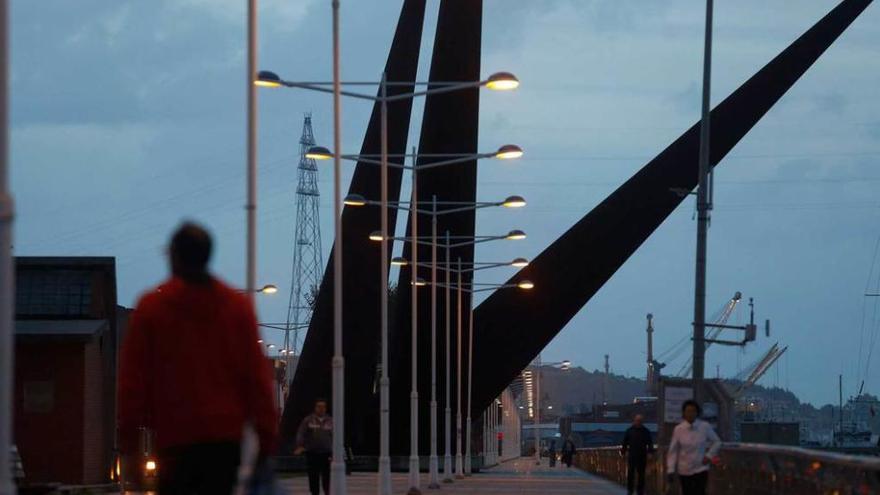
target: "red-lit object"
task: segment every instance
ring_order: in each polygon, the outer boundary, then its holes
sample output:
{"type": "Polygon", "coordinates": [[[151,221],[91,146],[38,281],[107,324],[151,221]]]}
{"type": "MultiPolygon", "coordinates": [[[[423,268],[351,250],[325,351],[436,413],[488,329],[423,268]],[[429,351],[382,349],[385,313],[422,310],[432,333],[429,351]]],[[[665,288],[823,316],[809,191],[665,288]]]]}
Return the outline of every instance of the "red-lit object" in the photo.
{"type": "Polygon", "coordinates": [[[503,440],[503,436],[504,436],[502,431],[499,431],[497,434],[497,439],[499,440],[503,440]]]}

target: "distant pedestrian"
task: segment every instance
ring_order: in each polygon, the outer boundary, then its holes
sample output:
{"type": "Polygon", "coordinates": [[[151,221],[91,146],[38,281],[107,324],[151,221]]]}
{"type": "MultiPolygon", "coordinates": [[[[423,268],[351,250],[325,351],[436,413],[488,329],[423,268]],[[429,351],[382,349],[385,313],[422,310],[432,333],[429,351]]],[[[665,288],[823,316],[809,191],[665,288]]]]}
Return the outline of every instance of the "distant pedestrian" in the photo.
{"type": "Polygon", "coordinates": [[[297,432],[296,439],[295,455],[305,454],[311,495],[320,495],[320,489],[322,486],[325,495],[330,494],[330,458],[332,451],[332,434],[333,426],[332,419],[327,413],[327,401],[323,399],[316,399],[313,413],[305,417],[300,424],[297,432]]]}
{"type": "Polygon", "coordinates": [[[682,495],[705,495],[708,481],[708,475],[709,467],[720,448],[721,443],[719,438],[709,423],[698,418],[701,413],[700,405],[692,400],[688,400],[683,405],[683,421],[675,427],[667,454],[667,475],[673,483],[676,473],[681,483],[682,495]]]}
{"type": "Polygon", "coordinates": [[[557,459],[557,455],[555,441],[551,441],[550,446],[548,451],[549,463],[549,467],[555,467],[557,459]]]}
{"type": "Polygon", "coordinates": [[[645,495],[645,475],[647,460],[654,451],[654,444],[651,433],[643,424],[643,415],[635,414],[632,424],[625,432],[621,448],[621,454],[627,458],[627,494],[631,495],[635,492],[639,495],[645,495]]]}
{"type": "Polygon", "coordinates": [[[574,455],[576,451],[576,447],[570,436],[565,441],[562,448],[562,462],[567,466],[565,467],[570,468],[572,464],[574,455]]]}
{"type": "Polygon", "coordinates": [[[259,438],[259,462],[264,462],[275,449],[278,419],[273,397],[273,378],[258,338],[257,321],[252,306],[246,297],[214,277],[207,271],[213,243],[208,232],[195,224],[185,223],[173,234],[168,252],[171,268],[171,278],[141,297],[132,316],[129,329],[122,346],[119,380],[119,422],[120,450],[129,456],[138,453],[139,427],[154,431],[158,462],[159,494],[164,495],[213,494],[224,495],[232,493],[236,485],[243,431],[247,422],[254,426],[259,438]]]}

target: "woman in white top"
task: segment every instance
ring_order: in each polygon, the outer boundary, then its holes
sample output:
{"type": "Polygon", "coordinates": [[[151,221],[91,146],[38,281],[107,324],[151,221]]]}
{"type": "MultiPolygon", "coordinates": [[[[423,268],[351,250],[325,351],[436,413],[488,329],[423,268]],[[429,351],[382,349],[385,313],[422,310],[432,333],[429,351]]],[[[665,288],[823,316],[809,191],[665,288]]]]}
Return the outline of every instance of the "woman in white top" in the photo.
{"type": "Polygon", "coordinates": [[[709,466],[721,447],[721,441],[708,422],[697,419],[701,413],[700,405],[692,400],[688,400],[683,405],[683,421],[675,427],[667,454],[667,473],[670,483],[674,482],[674,476],[678,475],[681,483],[683,495],[705,495],[708,478],[709,466]]]}

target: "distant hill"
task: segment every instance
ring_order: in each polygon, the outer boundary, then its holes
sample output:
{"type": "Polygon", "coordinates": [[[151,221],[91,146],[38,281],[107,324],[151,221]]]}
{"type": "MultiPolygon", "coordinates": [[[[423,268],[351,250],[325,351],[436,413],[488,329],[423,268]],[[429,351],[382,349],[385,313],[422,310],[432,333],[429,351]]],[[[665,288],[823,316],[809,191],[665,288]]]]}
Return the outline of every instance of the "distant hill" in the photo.
{"type": "MultiPolygon", "coordinates": [[[[567,371],[551,367],[541,367],[541,389],[542,405],[552,405],[555,413],[564,415],[590,411],[594,404],[601,404],[603,399],[603,383],[605,376],[601,370],[588,371],[578,366],[567,371]]],[[[837,417],[838,406],[827,405],[817,408],[808,403],[803,403],[790,391],[779,388],[754,385],[743,395],[742,400],[758,401],[774,409],[774,417],[779,420],[795,420],[810,424],[816,428],[830,430],[833,419],[837,417]]],[[[611,373],[608,377],[607,389],[605,393],[608,404],[630,403],[634,397],[647,395],[645,380],[611,373]]],[[[874,415],[864,414],[874,431],[880,431],[880,405],[874,415]]],[[[734,390],[740,383],[731,379],[727,384],[734,390]]],[[[865,395],[873,401],[877,398],[865,395]]],[[[848,407],[845,417],[850,413],[848,407]]]]}

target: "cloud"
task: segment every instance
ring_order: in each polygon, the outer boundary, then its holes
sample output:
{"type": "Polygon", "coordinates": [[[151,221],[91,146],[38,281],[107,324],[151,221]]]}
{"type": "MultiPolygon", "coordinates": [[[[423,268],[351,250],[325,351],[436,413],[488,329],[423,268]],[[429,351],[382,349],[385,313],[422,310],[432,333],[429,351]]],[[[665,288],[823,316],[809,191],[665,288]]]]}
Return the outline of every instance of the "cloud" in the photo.
{"type": "MultiPolygon", "coordinates": [[[[268,25],[274,28],[294,29],[305,19],[309,11],[316,2],[312,0],[259,0],[258,5],[258,14],[261,25],[268,25]]],[[[168,3],[170,9],[183,11],[190,10],[206,14],[227,23],[244,25],[246,21],[247,4],[246,0],[179,0],[168,3]]]]}

